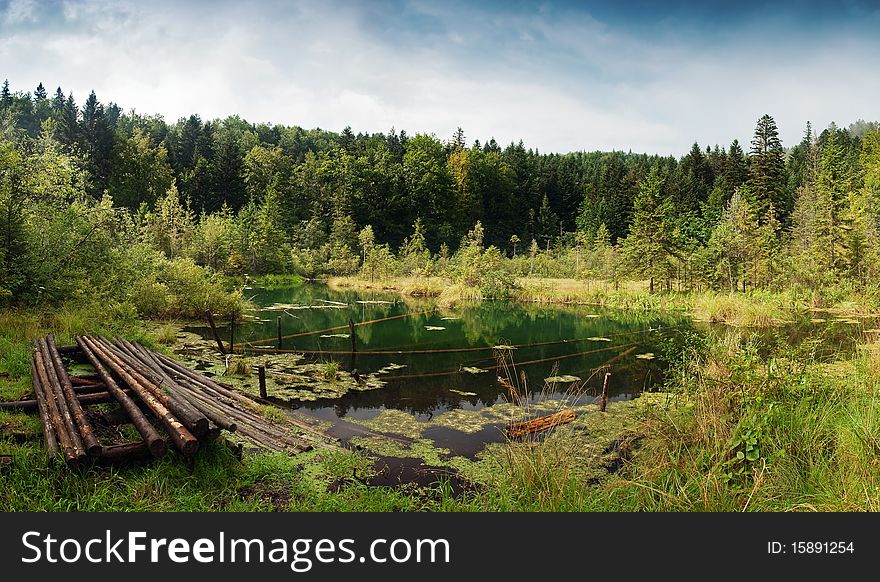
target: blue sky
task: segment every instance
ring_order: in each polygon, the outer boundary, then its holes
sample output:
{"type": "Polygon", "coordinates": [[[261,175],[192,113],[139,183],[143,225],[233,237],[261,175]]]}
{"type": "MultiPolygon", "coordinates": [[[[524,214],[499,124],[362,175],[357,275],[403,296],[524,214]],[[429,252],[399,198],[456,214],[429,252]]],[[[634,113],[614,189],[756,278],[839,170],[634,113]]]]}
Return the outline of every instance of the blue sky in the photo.
{"type": "Polygon", "coordinates": [[[0,73],[18,90],[31,90],[41,80],[51,92],[58,85],[82,102],[92,88],[102,101],[113,101],[146,114],[160,113],[171,121],[194,112],[207,119],[237,113],[246,119],[338,130],[349,124],[356,131],[386,131],[391,127],[448,138],[461,125],[468,139],[520,140],[542,151],[617,149],[683,155],[696,139],[701,145],[750,140],[757,118],[767,112],[775,117],[786,145],[797,143],[808,119],[817,127],[880,118],[880,5],[876,2],[652,2],[645,0],[621,2],[444,2],[421,0],[374,2],[231,2],[145,2],[0,0],[0,73]]]}

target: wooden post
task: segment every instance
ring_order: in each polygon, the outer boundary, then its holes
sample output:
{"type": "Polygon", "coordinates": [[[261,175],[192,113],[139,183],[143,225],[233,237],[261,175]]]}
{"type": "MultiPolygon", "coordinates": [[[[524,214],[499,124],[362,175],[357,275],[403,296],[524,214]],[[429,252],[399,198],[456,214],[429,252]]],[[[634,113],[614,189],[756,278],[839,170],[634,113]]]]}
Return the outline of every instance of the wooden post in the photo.
{"type": "Polygon", "coordinates": [[[230,319],[230,329],[229,352],[230,354],[234,354],[235,345],[234,341],[235,323],[235,314],[233,313],[230,319]]]}
{"type": "Polygon", "coordinates": [[[276,320],[277,334],[277,348],[281,350],[283,341],[282,334],[282,319],[279,315],[276,320]]]}
{"type": "Polygon", "coordinates": [[[206,313],[206,317],[212,332],[214,338],[217,343],[221,355],[226,355],[225,349],[218,333],[216,327],[211,311],[207,309],[206,313]]]}
{"type": "Polygon", "coordinates": [[[348,323],[350,331],[351,348],[352,353],[357,351],[357,339],[355,331],[355,326],[353,320],[349,317],[348,323]]]}
{"type": "Polygon", "coordinates": [[[261,365],[258,368],[259,389],[261,398],[265,399],[267,398],[266,381],[266,375],[265,366],[261,365]]]}
{"type": "Polygon", "coordinates": [[[601,398],[600,409],[601,412],[605,412],[607,403],[607,399],[608,395],[607,393],[608,385],[608,380],[611,374],[610,372],[606,372],[604,378],[601,398]]]}

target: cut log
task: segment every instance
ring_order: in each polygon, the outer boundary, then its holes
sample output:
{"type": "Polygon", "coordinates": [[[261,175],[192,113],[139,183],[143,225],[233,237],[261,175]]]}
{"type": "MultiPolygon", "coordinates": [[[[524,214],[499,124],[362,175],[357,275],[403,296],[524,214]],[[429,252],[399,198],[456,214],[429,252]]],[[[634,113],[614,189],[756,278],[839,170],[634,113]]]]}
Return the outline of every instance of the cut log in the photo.
{"type": "Polygon", "coordinates": [[[54,390],[49,380],[45,363],[38,343],[34,341],[34,362],[36,370],[47,406],[48,415],[58,443],[67,463],[72,464],[77,462],[78,457],[70,435],[67,430],[54,395],[54,390]]]}
{"type": "Polygon", "coordinates": [[[198,449],[198,440],[171,412],[152,392],[132,375],[120,361],[111,354],[107,350],[101,343],[93,338],[85,336],[81,338],[86,346],[105,364],[125,382],[150,409],[168,432],[179,451],[187,456],[192,456],[198,449]]]}
{"type": "MultiPolygon", "coordinates": [[[[32,377],[32,384],[34,388],[36,399],[32,401],[34,404],[34,409],[38,410],[41,422],[45,445],[50,459],[54,458],[59,452],[59,447],[52,426],[49,414],[44,390],[35,366],[35,357],[32,355],[30,359],[30,365],[32,377]]],[[[4,409],[1,405],[0,409],[4,409]]]]}
{"type": "Polygon", "coordinates": [[[50,334],[46,339],[47,351],[60,385],[67,407],[71,414],[85,450],[88,456],[93,457],[99,456],[101,452],[101,446],[94,434],[93,430],[75,393],[67,372],[63,365],[55,343],[54,337],[50,334]]]}
{"type": "Polygon", "coordinates": [[[565,409],[555,413],[521,422],[511,423],[507,429],[508,435],[512,438],[516,438],[537,432],[543,431],[556,426],[569,423],[575,420],[576,414],[573,409],[565,409]]]}
{"type": "Polygon", "coordinates": [[[151,453],[155,457],[161,457],[167,451],[165,442],[131,397],[121,389],[82,337],[77,337],[76,341],[88,359],[96,369],[109,390],[131,419],[135,427],[146,442],[151,453]]]}

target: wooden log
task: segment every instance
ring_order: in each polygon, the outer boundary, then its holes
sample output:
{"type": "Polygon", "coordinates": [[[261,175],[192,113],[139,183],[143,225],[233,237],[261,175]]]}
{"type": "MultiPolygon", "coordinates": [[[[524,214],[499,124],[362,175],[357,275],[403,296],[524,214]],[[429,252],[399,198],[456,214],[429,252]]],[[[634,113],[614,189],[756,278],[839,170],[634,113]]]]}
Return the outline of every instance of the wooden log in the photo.
{"type": "Polygon", "coordinates": [[[55,400],[66,430],[71,439],[78,462],[84,461],[88,456],[83,440],[68,404],[63,389],[61,381],[55,369],[49,350],[47,341],[44,337],[37,340],[37,344],[40,350],[55,400]]]}
{"type": "Polygon", "coordinates": [[[66,370],[63,365],[55,343],[54,336],[50,334],[46,339],[46,346],[60,384],[68,410],[72,416],[86,453],[90,457],[99,456],[102,450],[90,424],[86,418],[84,411],[74,391],[66,370]]]}
{"type": "Polygon", "coordinates": [[[208,430],[209,421],[204,415],[185,400],[176,395],[180,388],[171,378],[152,369],[152,364],[142,359],[132,346],[120,338],[116,338],[120,346],[115,346],[106,340],[99,340],[109,353],[113,355],[119,363],[127,365],[135,378],[151,391],[156,398],[165,405],[184,426],[197,437],[204,435],[208,430]]]}
{"type": "MultiPolygon", "coordinates": [[[[37,399],[27,399],[23,400],[9,401],[0,402],[0,410],[14,410],[22,412],[33,412],[39,410],[39,404],[37,399]]],[[[77,395],[77,400],[81,406],[114,402],[115,400],[114,396],[108,391],[91,393],[77,395]]],[[[129,395],[134,394],[128,389],[123,391],[129,395]]]]}
{"type": "MultiPolygon", "coordinates": [[[[214,400],[200,394],[197,388],[192,387],[186,379],[180,378],[175,381],[180,391],[179,396],[198,410],[213,423],[220,428],[235,432],[237,428],[236,423],[230,419],[221,405],[214,400]]],[[[166,377],[170,379],[169,375],[162,367],[154,353],[139,344],[132,344],[132,348],[139,351],[152,361],[159,371],[166,377]]]]}
{"type": "Polygon", "coordinates": [[[83,395],[92,393],[103,392],[107,392],[107,386],[102,382],[97,383],[92,383],[85,385],[73,385],[73,392],[78,395],[83,395]]]}
{"type": "Polygon", "coordinates": [[[258,373],[259,389],[261,398],[267,398],[266,379],[266,373],[265,366],[261,365],[258,368],[258,373]]]}
{"type": "Polygon", "coordinates": [[[217,331],[213,316],[210,310],[206,310],[206,317],[212,332],[213,337],[217,344],[221,355],[226,356],[226,351],[221,340],[217,331]]]}
{"type": "Polygon", "coordinates": [[[103,447],[100,456],[101,462],[123,462],[146,458],[151,456],[151,451],[149,446],[144,440],[135,442],[112,445],[107,445],[103,447]]]}
{"type": "Polygon", "coordinates": [[[67,463],[71,464],[78,462],[77,454],[58,407],[57,402],[54,396],[54,392],[48,377],[45,364],[38,343],[34,342],[34,360],[36,371],[43,389],[49,418],[61,451],[67,463]]]}
{"type": "Polygon", "coordinates": [[[45,393],[35,367],[35,357],[32,355],[29,362],[32,376],[32,383],[36,398],[34,401],[34,408],[38,410],[41,421],[44,441],[50,459],[53,459],[59,452],[59,447],[52,426],[49,416],[45,393]]]}
{"type": "Polygon", "coordinates": [[[77,337],[76,341],[88,359],[96,369],[110,392],[129,416],[133,424],[146,443],[151,454],[155,457],[161,457],[167,451],[165,442],[143,413],[129,394],[123,391],[102,364],[82,337],[77,337]]]}
{"type": "Polygon", "coordinates": [[[565,409],[555,413],[521,422],[511,423],[507,429],[508,435],[512,438],[516,438],[537,432],[546,430],[555,426],[570,423],[576,418],[576,412],[572,409],[565,409]]]}
{"type": "Polygon", "coordinates": [[[71,383],[75,386],[86,386],[94,384],[99,382],[97,374],[92,374],[88,375],[80,376],[73,375],[69,375],[71,383]]]}
{"type": "Polygon", "coordinates": [[[157,354],[157,356],[166,368],[176,372],[214,390],[219,393],[239,401],[243,403],[247,406],[252,406],[255,404],[244,396],[225,387],[212,379],[192,371],[179,364],[173,360],[161,354],[157,354]]]}
{"type": "Polygon", "coordinates": [[[119,360],[115,358],[99,342],[92,338],[84,336],[83,341],[98,358],[109,367],[128,385],[156,416],[167,431],[178,450],[186,456],[192,456],[198,449],[199,445],[198,440],[151,391],[133,376],[125,366],[120,364],[119,360]]]}
{"type": "Polygon", "coordinates": [[[599,408],[601,412],[605,412],[607,404],[608,396],[608,381],[611,373],[606,371],[603,382],[603,386],[601,395],[600,408],[599,408]]]}

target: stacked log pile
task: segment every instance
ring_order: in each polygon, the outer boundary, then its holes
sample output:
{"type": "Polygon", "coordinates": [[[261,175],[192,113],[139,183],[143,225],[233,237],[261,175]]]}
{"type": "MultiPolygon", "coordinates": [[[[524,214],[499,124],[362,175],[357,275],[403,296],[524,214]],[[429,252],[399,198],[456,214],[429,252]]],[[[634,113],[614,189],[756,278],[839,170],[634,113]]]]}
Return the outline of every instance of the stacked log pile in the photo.
{"type": "Polygon", "coordinates": [[[70,466],[96,460],[112,462],[147,456],[162,457],[170,445],[186,457],[192,457],[202,444],[216,439],[223,430],[236,433],[264,449],[296,453],[316,447],[338,448],[333,437],[303,423],[272,421],[261,414],[254,401],[213,379],[188,369],[168,357],[152,351],[137,343],[118,338],[113,342],[101,337],[83,336],[76,338],[76,346],[57,347],[52,335],[34,342],[30,363],[33,381],[34,399],[0,403],[0,409],[12,409],[39,413],[44,441],[51,457],[61,455],[70,466]],[[106,445],[101,443],[85,409],[91,405],[117,402],[122,416],[133,425],[141,437],[139,441],[106,445]],[[62,355],[87,362],[95,368],[95,374],[87,377],[72,376],[64,366],[62,355]]]}

